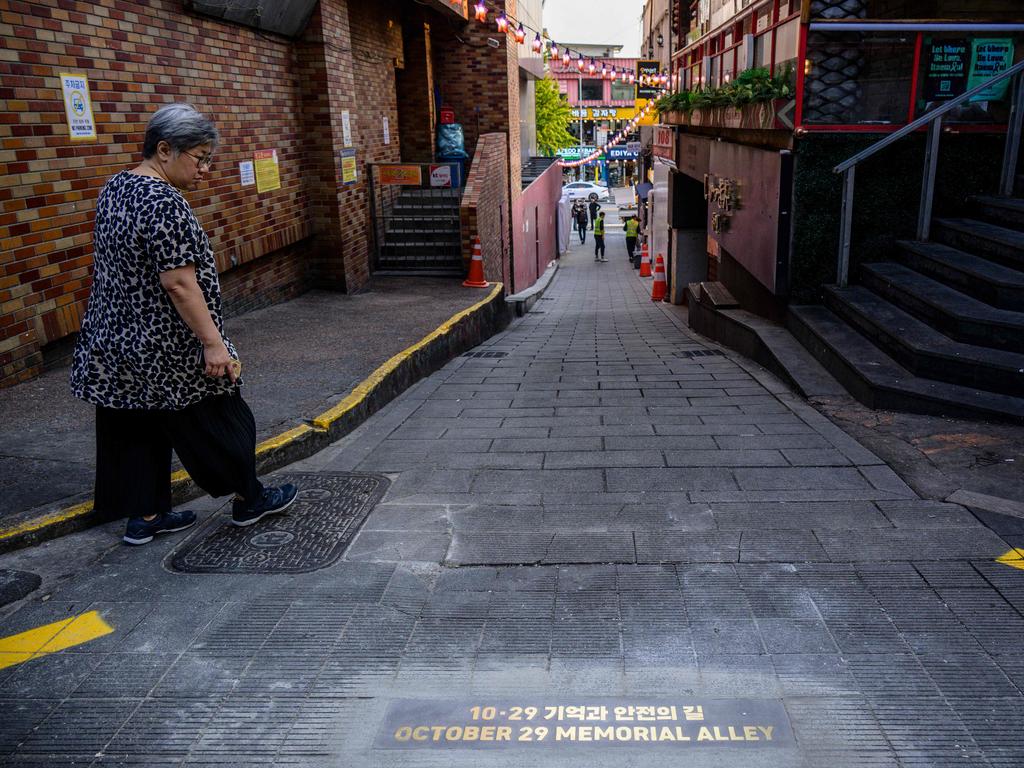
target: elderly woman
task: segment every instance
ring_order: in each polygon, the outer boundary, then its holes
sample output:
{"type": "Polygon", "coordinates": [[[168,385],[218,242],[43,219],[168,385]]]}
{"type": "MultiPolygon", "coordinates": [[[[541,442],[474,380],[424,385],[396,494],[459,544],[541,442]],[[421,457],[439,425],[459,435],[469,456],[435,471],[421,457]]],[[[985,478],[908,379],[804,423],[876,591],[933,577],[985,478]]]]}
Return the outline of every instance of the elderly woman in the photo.
{"type": "Polygon", "coordinates": [[[147,124],[141,165],[110,178],[98,197],[95,220],[93,286],[74,354],[71,383],[74,395],[96,406],[97,458],[95,508],[104,515],[128,517],[124,542],[145,545],[157,534],[183,530],[197,522],[194,512],[172,510],[170,481],[172,448],[194,481],[213,497],[235,493],[231,520],[242,527],[287,508],[297,496],[295,486],[264,487],[257,478],[255,466],[255,420],[240,393],[239,365],[234,347],[224,334],[218,275],[209,241],[183,194],[198,187],[211,167],[218,136],[215,124],[187,104],[170,104],[159,109],[147,124]]]}

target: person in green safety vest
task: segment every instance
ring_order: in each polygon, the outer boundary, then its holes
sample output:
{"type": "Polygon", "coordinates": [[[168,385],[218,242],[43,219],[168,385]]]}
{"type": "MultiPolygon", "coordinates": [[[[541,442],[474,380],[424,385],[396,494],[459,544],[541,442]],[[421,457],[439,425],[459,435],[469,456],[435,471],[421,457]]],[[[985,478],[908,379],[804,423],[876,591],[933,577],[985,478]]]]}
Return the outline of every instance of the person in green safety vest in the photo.
{"type": "Polygon", "coordinates": [[[630,263],[633,264],[635,257],[634,253],[639,233],[639,222],[636,216],[634,215],[626,219],[624,226],[626,237],[626,246],[630,263]]]}
{"type": "Polygon", "coordinates": [[[595,261],[606,262],[604,237],[605,235],[605,213],[602,211],[594,222],[595,254],[595,261]]]}

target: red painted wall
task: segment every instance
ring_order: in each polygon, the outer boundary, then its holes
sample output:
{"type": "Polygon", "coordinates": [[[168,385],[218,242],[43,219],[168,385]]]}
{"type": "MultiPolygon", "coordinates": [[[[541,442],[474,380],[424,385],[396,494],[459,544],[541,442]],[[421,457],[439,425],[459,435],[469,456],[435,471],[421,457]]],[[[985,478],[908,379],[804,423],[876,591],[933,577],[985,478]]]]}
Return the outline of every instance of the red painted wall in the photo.
{"type": "Polygon", "coordinates": [[[561,194],[562,173],[558,164],[553,164],[512,203],[513,251],[513,285],[509,292],[518,292],[529,288],[557,255],[556,221],[557,215],[557,203],[561,194]]]}

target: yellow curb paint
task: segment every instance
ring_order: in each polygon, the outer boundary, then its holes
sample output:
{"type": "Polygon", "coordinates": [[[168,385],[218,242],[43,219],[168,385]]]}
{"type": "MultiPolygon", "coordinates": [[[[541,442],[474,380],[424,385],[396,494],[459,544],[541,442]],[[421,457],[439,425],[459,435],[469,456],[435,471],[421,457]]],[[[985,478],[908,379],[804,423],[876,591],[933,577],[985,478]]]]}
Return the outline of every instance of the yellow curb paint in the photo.
{"type": "MultiPolygon", "coordinates": [[[[448,333],[454,325],[494,299],[503,290],[503,283],[492,283],[493,287],[486,298],[452,316],[432,332],[418,342],[389,359],[355,387],[350,394],[333,407],[312,420],[312,426],[303,424],[264,441],[257,446],[256,455],[260,456],[273,450],[282,448],[310,432],[323,432],[328,430],[331,424],[360,403],[403,361],[436,338],[448,333]]],[[[44,528],[88,514],[93,508],[93,500],[5,529],[0,527],[0,541],[44,528]]],[[[171,475],[172,488],[191,479],[186,471],[178,470],[171,475]]]]}
{"type": "Polygon", "coordinates": [[[1024,570],[1024,549],[1015,548],[996,559],[996,562],[1003,564],[1016,569],[1024,570]]]}
{"type": "Polygon", "coordinates": [[[305,424],[299,426],[264,441],[257,446],[256,451],[257,456],[282,448],[297,440],[307,433],[321,431],[313,428],[305,424]]]}
{"type": "Polygon", "coordinates": [[[70,520],[86,514],[93,510],[93,501],[91,500],[66,509],[46,515],[42,517],[19,524],[11,528],[0,529],[0,540],[31,532],[55,524],[70,520]]]}
{"type": "Polygon", "coordinates": [[[88,642],[113,632],[113,628],[105,622],[98,612],[92,611],[80,615],[42,626],[0,639],[0,669],[15,665],[34,658],[53,653],[88,642]]]}
{"type": "Polygon", "coordinates": [[[403,362],[435,339],[449,333],[457,323],[494,299],[503,289],[502,283],[494,283],[491,291],[485,299],[454,315],[425,337],[418,342],[395,355],[380,366],[350,392],[350,394],[330,409],[311,420],[314,427],[323,430],[328,430],[332,424],[363,401],[383,380],[403,362]]]}

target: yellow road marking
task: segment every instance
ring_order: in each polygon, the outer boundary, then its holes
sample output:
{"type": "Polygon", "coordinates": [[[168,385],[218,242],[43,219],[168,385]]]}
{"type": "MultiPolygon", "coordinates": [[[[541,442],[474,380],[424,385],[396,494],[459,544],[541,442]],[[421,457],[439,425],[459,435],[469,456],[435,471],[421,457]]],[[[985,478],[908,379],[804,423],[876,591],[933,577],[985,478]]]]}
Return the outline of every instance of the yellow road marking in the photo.
{"type": "Polygon", "coordinates": [[[80,615],[42,626],[0,639],[0,669],[4,668],[88,642],[113,632],[113,628],[105,622],[95,610],[80,615]]]}
{"type": "MultiPolygon", "coordinates": [[[[363,401],[401,362],[436,338],[447,334],[456,323],[494,299],[503,288],[503,283],[493,283],[493,287],[486,298],[455,314],[423,339],[394,356],[380,366],[352,390],[349,395],[330,409],[312,420],[313,426],[302,424],[264,441],[257,446],[257,456],[285,446],[310,432],[326,432],[332,423],[363,401]]],[[[0,527],[0,541],[34,531],[88,514],[93,508],[93,501],[89,500],[69,508],[4,529],[0,527]]],[[[178,470],[171,475],[172,486],[189,481],[189,474],[183,470],[178,470]]],[[[4,667],[0,659],[0,668],[4,667]]]]}
{"type": "Polygon", "coordinates": [[[1013,568],[1024,570],[1024,549],[1015,548],[996,559],[995,561],[1013,568]]]}
{"type": "Polygon", "coordinates": [[[30,532],[89,513],[93,508],[93,500],[85,502],[15,526],[11,528],[0,531],[0,540],[30,532]]]}

